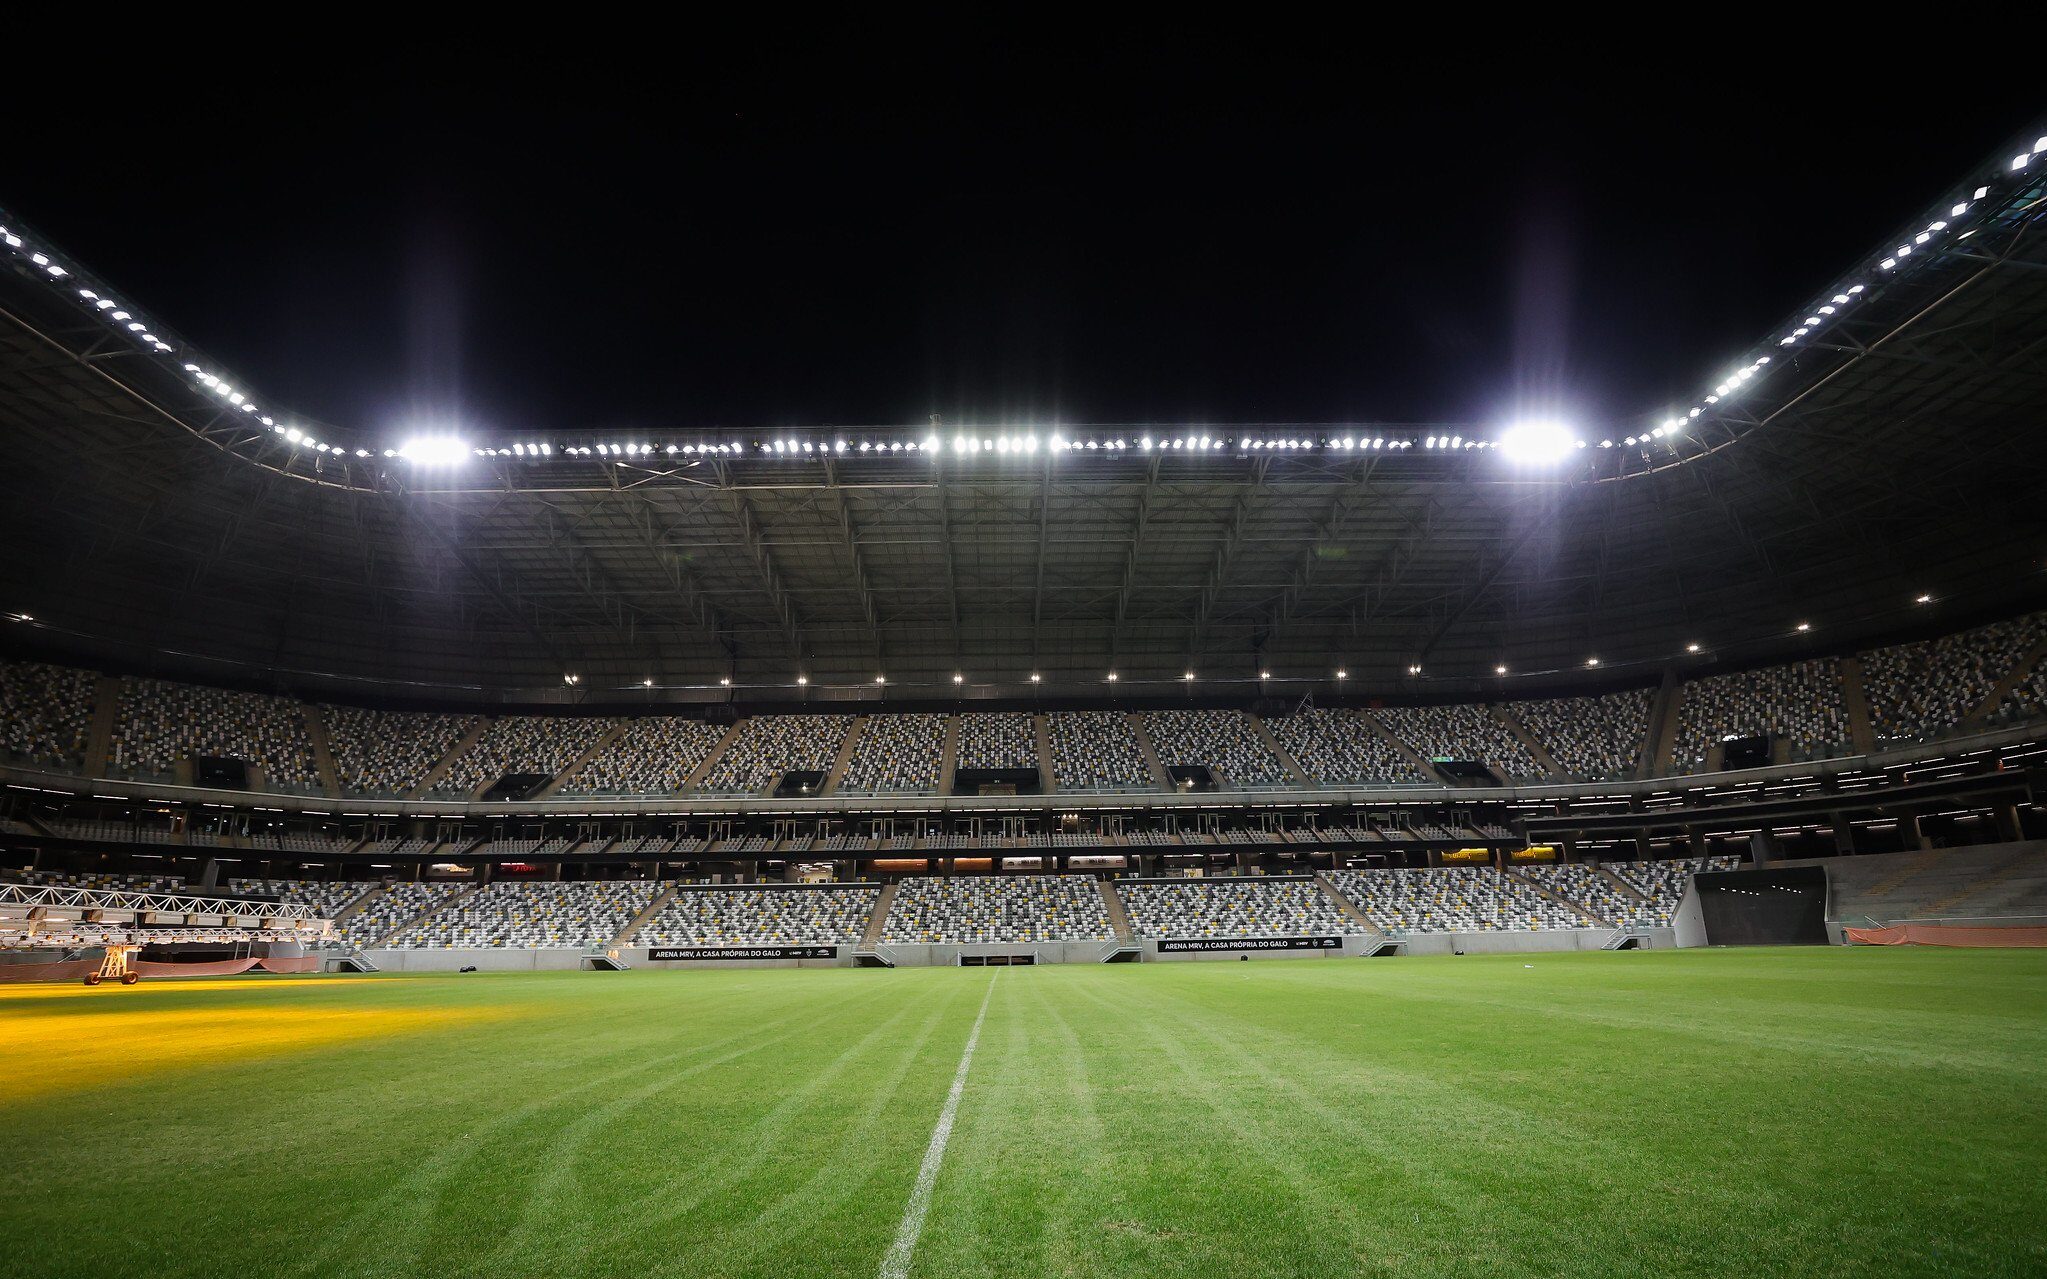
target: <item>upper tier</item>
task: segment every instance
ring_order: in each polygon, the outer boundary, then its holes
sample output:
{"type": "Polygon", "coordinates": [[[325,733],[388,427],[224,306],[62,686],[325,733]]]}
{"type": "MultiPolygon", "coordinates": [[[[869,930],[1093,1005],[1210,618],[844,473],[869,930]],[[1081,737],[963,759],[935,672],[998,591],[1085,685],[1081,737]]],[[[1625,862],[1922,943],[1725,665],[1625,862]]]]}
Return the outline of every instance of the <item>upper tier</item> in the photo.
{"type": "Polygon", "coordinates": [[[516,774],[533,796],[761,795],[778,789],[799,795],[932,795],[990,782],[1059,793],[1214,788],[1234,790],[1442,786],[1436,761],[1475,761],[1500,782],[1604,781],[1718,770],[1727,739],[1769,736],[1774,763],[1842,756],[2041,716],[2047,689],[2038,669],[2047,644],[2047,614],[2038,613],[1926,641],[1595,696],[1425,706],[1308,708],[1278,718],[1221,708],[753,715],[728,726],[675,715],[473,715],[360,709],[153,679],[105,676],[30,661],[0,662],[0,753],[13,763],[82,776],[192,784],[195,761],[218,756],[248,763],[252,790],[339,797],[467,799],[516,774]]]}

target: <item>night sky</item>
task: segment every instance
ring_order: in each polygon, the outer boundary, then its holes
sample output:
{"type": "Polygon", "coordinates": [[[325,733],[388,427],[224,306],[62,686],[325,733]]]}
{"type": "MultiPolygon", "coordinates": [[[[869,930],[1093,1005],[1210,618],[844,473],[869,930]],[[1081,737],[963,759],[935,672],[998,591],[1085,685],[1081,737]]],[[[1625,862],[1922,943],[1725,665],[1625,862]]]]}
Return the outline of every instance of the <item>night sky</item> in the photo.
{"type": "Polygon", "coordinates": [[[73,77],[40,145],[13,150],[0,177],[0,200],[268,396],[316,418],[391,432],[451,422],[484,430],[919,423],[936,411],[952,422],[1492,421],[1533,407],[1626,426],[1700,390],[1722,365],[2026,128],[2039,103],[2023,91],[1861,78],[1850,102],[1813,102],[1792,72],[1765,93],[1647,73],[1617,81],[1581,67],[1526,82],[1384,50],[1357,61],[1305,30],[1272,47],[1241,40],[1165,48],[1146,33],[1095,33],[1088,42],[953,31],[927,44],[854,27],[691,40],[613,32],[600,55],[565,31],[558,52],[336,50],[310,66],[296,53],[249,76],[198,72],[183,58],[107,55],[92,70],[121,93],[83,92],[73,77]]]}

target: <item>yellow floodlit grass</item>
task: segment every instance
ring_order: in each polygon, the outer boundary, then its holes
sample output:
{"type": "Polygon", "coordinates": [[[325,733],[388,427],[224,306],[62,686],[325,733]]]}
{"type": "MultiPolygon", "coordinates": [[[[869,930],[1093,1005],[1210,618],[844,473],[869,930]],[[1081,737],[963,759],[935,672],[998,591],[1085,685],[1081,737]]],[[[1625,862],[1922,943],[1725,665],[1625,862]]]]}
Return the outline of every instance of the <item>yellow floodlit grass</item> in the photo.
{"type": "Polygon", "coordinates": [[[225,1066],[343,1044],[484,1020],[502,1013],[492,1009],[316,1007],[263,1001],[222,1006],[210,1002],[170,1008],[160,1006],[126,1009],[109,1006],[124,990],[44,989],[6,991],[0,1004],[0,1105],[193,1067],[225,1066]],[[98,1007],[83,1006],[78,996],[97,997],[98,1007]]]}

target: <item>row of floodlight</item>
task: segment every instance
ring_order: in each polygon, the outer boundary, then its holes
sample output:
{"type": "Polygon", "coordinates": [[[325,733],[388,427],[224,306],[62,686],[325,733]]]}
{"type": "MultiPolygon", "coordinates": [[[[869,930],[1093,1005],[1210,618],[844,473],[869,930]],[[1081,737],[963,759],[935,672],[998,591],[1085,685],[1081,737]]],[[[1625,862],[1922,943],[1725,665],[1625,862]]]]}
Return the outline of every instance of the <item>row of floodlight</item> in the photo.
{"type": "Polygon", "coordinates": [[[770,440],[678,443],[602,442],[586,445],[518,442],[508,445],[470,445],[456,437],[418,437],[383,455],[436,464],[455,464],[471,456],[487,459],[607,458],[628,461],[730,457],[809,460],[911,453],[939,460],[946,456],[1035,456],[1041,453],[1092,453],[1115,456],[1179,453],[1200,455],[1311,452],[1337,453],[1422,451],[1446,452],[1498,450],[1520,460],[1553,460],[1571,449],[1584,449],[1588,442],[1559,425],[1544,423],[1510,425],[1494,440],[1448,432],[1408,438],[1380,435],[1320,435],[1271,438],[1246,436],[1117,437],[1016,434],[954,437],[949,445],[937,436],[906,440],[776,438],[770,440]]]}
{"type": "MultiPolygon", "coordinates": [[[[1875,263],[1876,272],[1893,273],[1936,241],[1947,237],[1957,242],[1975,235],[1975,228],[1961,229],[1961,224],[1991,192],[1992,182],[1976,186],[1967,199],[1954,202],[1945,217],[1935,219],[1875,263]]],[[[1736,395],[1772,361],[1766,354],[1731,372],[1712,391],[1680,415],[1673,416],[1642,435],[1626,437],[1624,442],[1630,446],[1673,435],[1722,401],[1736,395]]],[[[1775,343],[1780,347],[1794,347],[1831,324],[1866,295],[1868,284],[1857,282],[1839,287],[1775,343]]],[[[2047,136],[2042,136],[2028,149],[2010,158],[2005,174],[2027,171],[2037,156],[2047,153],[2047,136]]]]}
{"type": "MultiPolygon", "coordinates": [[[[327,455],[371,458],[371,449],[351,449],[318,439],[311,431],[266,412],[252,394],[191,359],[181,369],[198,386],[259,423],[292,446],[327,455]]],[[[937,436],[916,441],[821,442],[783,439],[747,446],[738,442],[663,446],[662,455],[828,455],[849,452],[943,452],[937,436]]],[[[1585,439],[1560,440],[1547,424],[1538,436],[1520,426],[1508,428],[1498,440],[1465,440],[1458,435],[1423,437],[1426,449],[1500,448],[1525,460],[1554,460],[1570,449],[1587,447],[1585,439]],[[1530,447],[1516,449],[1517,435],[1530,447]]],[[[1894,272],[1940,238],[1965,239],[1976,232],[1959,226],[1991,192],[1995,177],[1874,264],[1877,272],[1894,272]]],[[[1630,448],[1675,435],[1714,406],[1741,391],[1772,362],[1766,354],[1729,373],[1697,404],[1640,433],[1620,438],[1630,448]]],[[[1231,447],[1227,436],[1211,435],[1074,440],[1054,434],[1043,442],[1050,451],[1220,451],[1231,447]]],[[[129,307],[93,288],[75,287],[78,300],[124,338],[159,356],[176,351],[129,307]]],[[[1286,436],[1237,438],[1235,448],[1247,451],[1402,449],[1415,447],[1415,439],[1286,436]]],[[[517,444],[473,449],[476,455],[489,457],[652,456],[657,448],[649,444],[563,446],[517,444]]],[[[1776,343],[1791,348],[1830,324],[1867,292],[1866,283],[1843,286],[1776,343]]],[[[75,276],[46,246],[32,245],[16,230],[0,224],[0,243],[54,284],[75,276]]],[[[383,456],[443,465],[469,451],[460,441],[436,437],[382,450],[383,456]]],[[[957,435],[951,444],[954,453],[1035,453],[1041,445],[1037,437],[957,435]]],[[[2027,171],[2047,149],[2047,135],[2010,159],[2002,176],[2027,171]]],[[[1605,437],[1598,446],[1611,449],[1617,441],[1605,437]]]]}

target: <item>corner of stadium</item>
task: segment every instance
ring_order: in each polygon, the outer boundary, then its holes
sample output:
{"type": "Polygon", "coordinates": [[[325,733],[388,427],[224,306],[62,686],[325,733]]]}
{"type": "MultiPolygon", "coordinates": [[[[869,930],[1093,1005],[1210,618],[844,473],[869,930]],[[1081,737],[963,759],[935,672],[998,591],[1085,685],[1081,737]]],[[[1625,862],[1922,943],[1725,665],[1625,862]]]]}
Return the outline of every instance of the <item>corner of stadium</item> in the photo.
{"type": "Polygon", "coordinates": [[[2033,129],[1963,173],[1923,175],[1937,194],[1747,348],[1691,370],[1690,398],[1642,421],[1183,424],[925,420],[863,427],[388,432],[313,419],[265,396],[263,368],[229,368],[43,228],[0,209],[0,1070],[1,1251],[26,1273],[652,1275],[2039,1273],[2047,1267],[2047,819],[2036,784],[2047,778],[2047,237],[2047,137],[2033,129]]]}

